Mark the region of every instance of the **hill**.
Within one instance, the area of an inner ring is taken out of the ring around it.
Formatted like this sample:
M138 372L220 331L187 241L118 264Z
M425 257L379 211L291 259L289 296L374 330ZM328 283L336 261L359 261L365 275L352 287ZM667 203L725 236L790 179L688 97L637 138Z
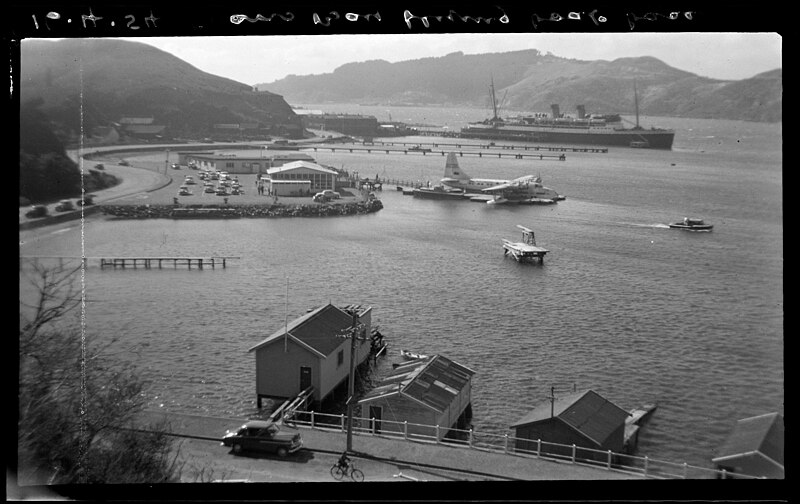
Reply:
M122 117L153 118L153 123L163 125L172 136L208 135L216 124L257 123L261 128L291 132L297 135L301 132L300 120L281 96L270 92L258 92L248 85L206 73L168 53L142 43L108 39L69 39L60 41L26 40L21 45L21 68L20 103L41 98L41 110L53 121L60 138L75 138L82 128L87 131L119 122Z
M634 79L638 88L640 113L647 115L731 119L773 122L782 121L782 70L778 69L739 81L727 81L707 78L674 68L653 57L622 58L611 61L602 60L590 61L563 58L533 50L468 55L458 52L444 56L390 63L381 59L343 65L328 74L301 76L291 75L275 82L258 84L256 88L281 94L291 103L378 103L386 105L457 105L486 107L489 103L489 81L493 80L498 101L502 109L535 112L549 111L551 104L559 103L563 112L573 111L577 105L585 105L587 112L598 114L634 114Z

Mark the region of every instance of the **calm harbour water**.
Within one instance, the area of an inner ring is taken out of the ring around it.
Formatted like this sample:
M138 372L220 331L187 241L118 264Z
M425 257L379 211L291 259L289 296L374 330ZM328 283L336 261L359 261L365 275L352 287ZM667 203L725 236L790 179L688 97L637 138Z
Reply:
M475 429L500 433L551 393L591 388L625 409L657 401L658 408L640 435L639 453L663 460L706 466L739 418L775 411L784 413L782 149L781 126L731 121L648 118L643 124L677 129L673 151L612 148L608 154L566 153L566 162L461 157L461 169L476 177L511 178L533 173L568 199L552 206L493 207L482 203L418 200L387 187L380 195L385 209L367 216L302 219L199 221L87 221L82 233L79 225L27 240L19 247L22 255L80 255L82 235L87 256L240 255L226 270L101 271L96 265L86 271L86 331L92 334L122 336L119 344L152 382L147 396L152 406L170 411L223 416L255 413L255 364L247 349L282 326L287 308L290 319L324 303L370 305L391 349L375 370L378 375L399 360L399 348L442 354L474 369L473 408ZM444 156L313 153L319 161L371 176L438 181L443 176ZM482 119L481 110L307 105L328 111L352 111L397 120L458 127L458 121ZM516 223L535 229L538 244L550 250L544 265L521 265L502 255L501 238L519 238ZM698 216L715 225L711 234L667 229L666 224L687 216Z

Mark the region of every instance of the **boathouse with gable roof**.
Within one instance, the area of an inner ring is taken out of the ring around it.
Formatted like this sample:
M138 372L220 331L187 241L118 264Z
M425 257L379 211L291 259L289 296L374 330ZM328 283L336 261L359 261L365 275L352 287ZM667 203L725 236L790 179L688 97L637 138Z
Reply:
M403 432L405 427L407 433L431 437L442 440L451 428L462 426L471 418L471 394L472 378L475 372L465 366L440 355L435 355L417 359L399 365L358 401L354 415L362 427L379 432ZM439 426L438 432L431 427Z
M730 435L718 450L718 454L712 461L718 470L724 470L728 472L768 478L785 478L784 459L784 419L779 413L770 413L739 420Z
M607 452L622 453L624 444L625 421L629 413L592 390L587 390L562 395L541 403L510 427L516 431L515 437L517 450L546 453L556 455L571 456L573 443L577 448L586 448ZM576 456L584 459L607 460L607 454L584 450L579 452ZM543 441L539 447L538 440Z
M257 400L260 408L262 398L279 399L292 398L313 385L313 399L320 403L349 376L351 340L347 337L343 337L352 326L354 311L358 327L355 357L357 366L367 360L370 354L371 314L373 308L353 304L341 309L329 303L288 322L265 339L249 348L255 355Z

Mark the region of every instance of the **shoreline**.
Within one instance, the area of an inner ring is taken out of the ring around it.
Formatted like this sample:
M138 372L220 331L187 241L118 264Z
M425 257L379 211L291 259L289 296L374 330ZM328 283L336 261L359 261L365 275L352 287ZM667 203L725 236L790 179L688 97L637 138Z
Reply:
M200 204L183 205L179 204L147 204L139 205L121 204L111 205L107 204L99 205L97 211L116 220L156 218L183 219L257 218L292 217L319 217L353 215L362 215L377 212L383 208L382 202L378 198L364 202L350 202L320 205L316 204L271 204L267 205L253 204L228 205L222 206L215 204L204 205Z

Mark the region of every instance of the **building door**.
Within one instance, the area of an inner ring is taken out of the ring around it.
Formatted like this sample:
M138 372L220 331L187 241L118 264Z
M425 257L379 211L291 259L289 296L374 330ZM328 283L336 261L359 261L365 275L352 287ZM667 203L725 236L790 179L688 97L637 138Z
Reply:
M371 405L369 409L369 418L374 420L374 428L376 433L380 432L381 428L382 408L379 406L373 406Z
M311 367L305 366L300 366L300 390L301 392L311 386Z

